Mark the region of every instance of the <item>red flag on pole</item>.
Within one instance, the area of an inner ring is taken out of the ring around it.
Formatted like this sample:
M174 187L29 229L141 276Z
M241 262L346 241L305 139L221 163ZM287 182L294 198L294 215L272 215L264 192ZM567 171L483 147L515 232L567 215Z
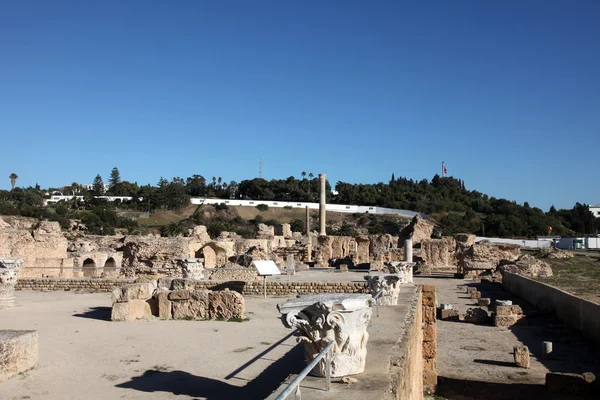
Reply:
M443 175L444 177L447 173L447 170L445 166L444 161L442 164L443 171Z

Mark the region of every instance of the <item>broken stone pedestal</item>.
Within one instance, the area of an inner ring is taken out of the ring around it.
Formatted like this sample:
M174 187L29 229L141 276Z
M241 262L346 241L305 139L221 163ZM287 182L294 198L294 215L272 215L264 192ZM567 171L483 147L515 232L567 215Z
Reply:
M304 344L306 361L310 363L331 341L336 342L332 348L331 365L331 377L339 377L362 373L365 368L367 349L367 343L369 336L367 329L372 314L370 306L372 302L372 296L365 294L323 294L321 295L302 295L278 305L278 309L282 316L282 322L286 327L298 330L299 338ZM316 376L325 376L326 370L325 359L322 359L310 373Z
M530 355L528 347L523 345L517 345L519 346L514 346L513 353L516 366L522 368L530 368Z
M179 259L177 260L182 269L183 278L190 279L200 280L204 279L204 265L203 263L204 259L200 258L188 258L184 259Z
M23 264L23 259L18 259L8 258L6 259L0 259L0 309L14 307L15 305L14 289L17 282L18 274Z
M12 377L36 367L38 360L38 331L0 330L0 382L6 381Z
M393 274L388 274L386 275L366 275L365 278L371 294L374 298L381 290L383 290L382 294L376 300L379 305L384 306L390 306L397 305L401 285L402 281L400 276Z
M385 262L385 267L390 274L395 274L399 276L401 280L400 284L401 283L413 283L413 268L416 263L412 262Z

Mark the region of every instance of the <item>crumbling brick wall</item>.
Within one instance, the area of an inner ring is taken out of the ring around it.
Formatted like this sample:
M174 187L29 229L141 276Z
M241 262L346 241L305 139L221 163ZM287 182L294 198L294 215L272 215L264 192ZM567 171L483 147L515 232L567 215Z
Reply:
M423 389L431 392L435 392L437 385L437 357L436 324L436 289L434 285L424 285L421 288L422 296L423 339Z

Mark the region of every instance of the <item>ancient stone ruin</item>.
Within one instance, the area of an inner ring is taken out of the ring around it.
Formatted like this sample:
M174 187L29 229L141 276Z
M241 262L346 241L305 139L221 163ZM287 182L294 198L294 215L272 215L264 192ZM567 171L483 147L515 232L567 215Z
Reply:
M14 289L17 283L18 275L23 263L23 259L11 259L7 258L5 259L0 259L0 309L13 307L15 304Z

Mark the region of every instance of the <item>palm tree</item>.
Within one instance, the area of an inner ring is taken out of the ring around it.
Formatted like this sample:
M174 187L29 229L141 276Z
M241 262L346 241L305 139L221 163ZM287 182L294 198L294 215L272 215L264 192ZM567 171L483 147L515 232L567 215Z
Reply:
M304 170L301 174L303 179L305 179L307 174Z
M9 175L10 181L11 179L11 183L12 189L10 190L14 190L14 188L16 184L16 180L18 179L18 175L14 173L12 173Z
M220 188L222 185L222 181L223 183L222 177L218 177L218 184Z
M309 172L309 178L312 180L314 176L315 175L311 172L310 174Z

